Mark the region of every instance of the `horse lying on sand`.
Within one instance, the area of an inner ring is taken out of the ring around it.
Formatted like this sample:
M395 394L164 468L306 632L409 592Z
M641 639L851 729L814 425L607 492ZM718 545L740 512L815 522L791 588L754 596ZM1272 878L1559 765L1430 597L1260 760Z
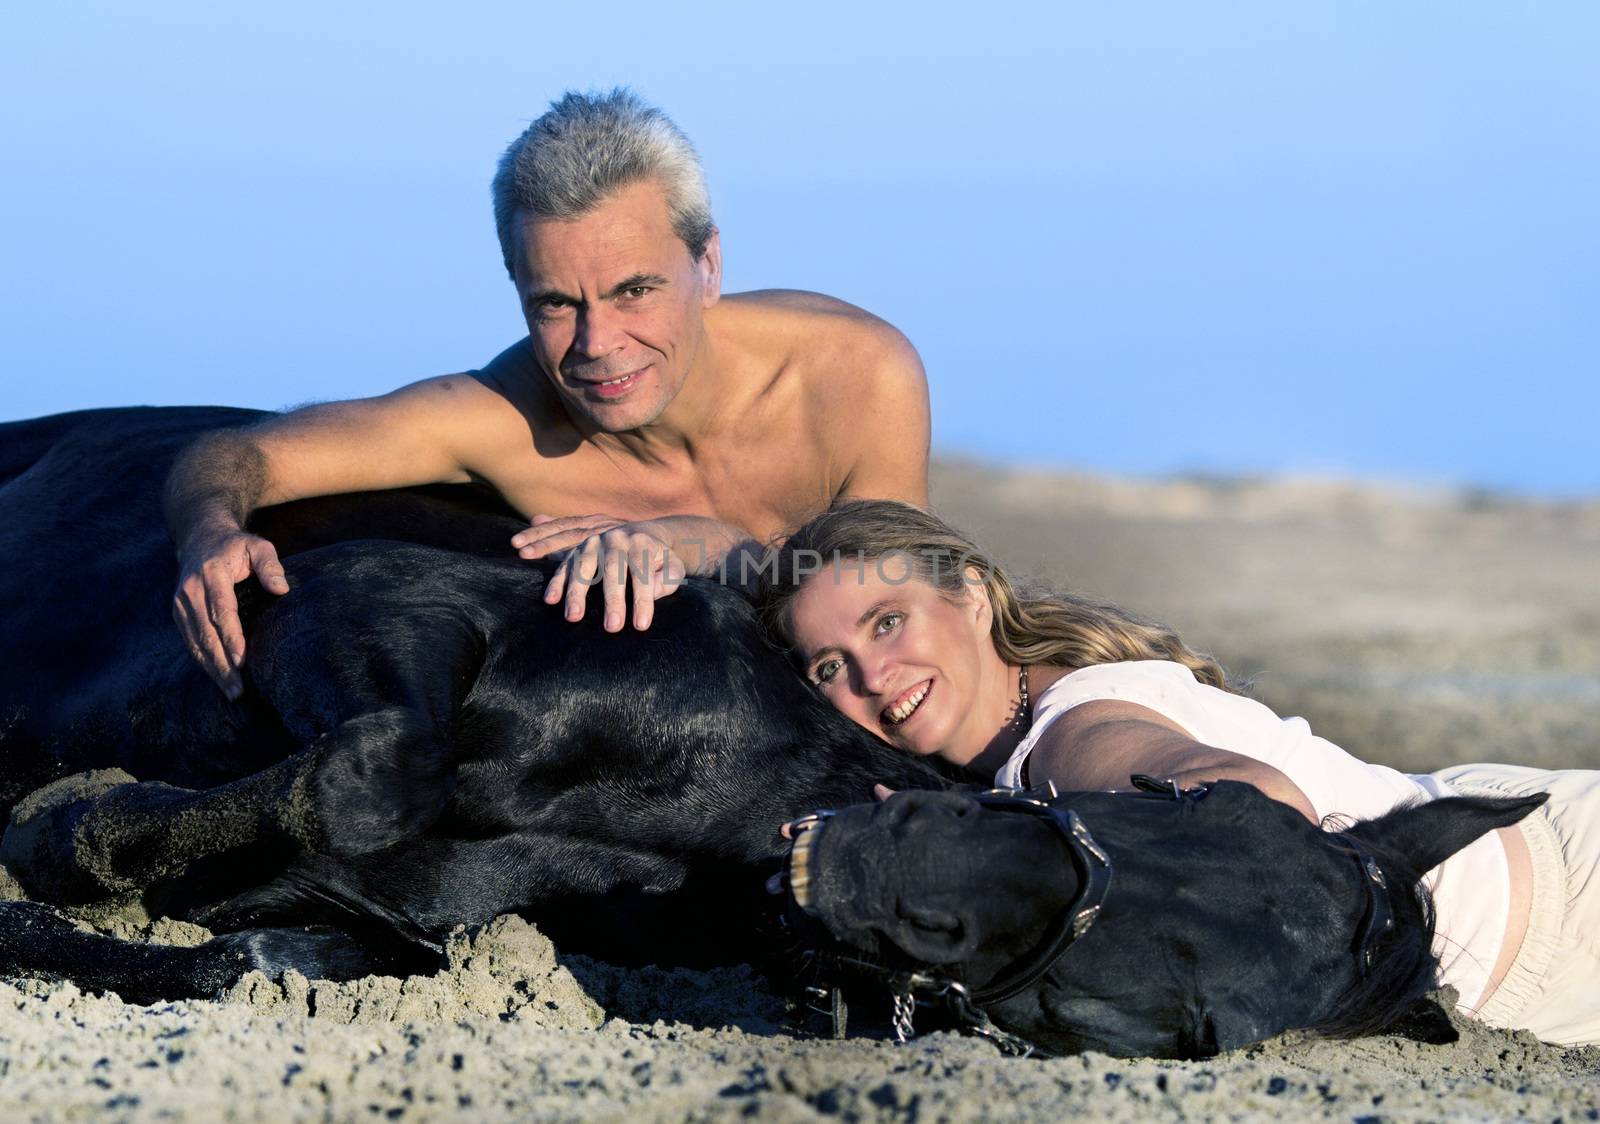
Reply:
M253 969L331 979L430 968L449 929L518 911L566 945L623 962L726 959L751 955L762 881L786 853L774 826L816 807L858 804L877 780L898 788L944 788L942 777L842 718L758 638L750 606L734 590L697 580L660 604L651 631L605 634L593 618L571 625L541 601L545 572L513 557L506 541L523 523L480 490L453 487L324 498L261 511L253 527L278 545L292 589L280 599L241 586L249 649L244 697L230 704L190 659L168 613L177 571L158 514L158 488L177 450L202 431L258 417L247 411L197 408L96 411L0 425L0 805L10 810L0 858L34 901L0 903L0 974L62 978L141 1002L214 993ZM957 967L1000 1022L1058 1048L1200 1055L1303 1025L1363 1032L1419 1023L1417 997L1431 980L1424 906L1412 895L1417 857L1521 816L1535 802L1437 801L1398 839L1379 820L1369 847L1390 880L1393 923L1360 938L1372 875L1293 814L1244 787L1221 785L1204 801L1161 805L1094 793L1065 798L1117 865L1098 925L1011 995L989 1000L982 986L1015 951L1058 944L1062 903L1104 882L1050 816L1007 817L963 796L914 794L842 813L814 841L815 910L860 954ZM122 895L220 934L194 949L137 944L80 932L52 909ZM984 834L982 861L926 908L915 876L944 852L931 815ZM871 824L865 849L847 846L855 822ZM1402 980L1401 1002L1375 985ZM1064 932L1080 932L1081 902Z
M334 497L263 510L255 526L280 548L292 590L280 600L243 585L250 654L245 697L230 704L191 660L169 616L176 569L157 506L160 485L177 450L202 431L258 416L223 409L129 409L67 415L0 426L0 802L11 812L0 857L33 900L66 905L137 894L152 908L226 933L196 951L126 945L79 933L37 908L12 904L0 919L0 972L64 977L143 1001L212 992L253 967L337 978L436 962L436 945L453 926L521 911L565 943L623 962L747 957L765 903L759 886L784 850L776 826L821 802L861 802L886 774L908 785L943 784L934 771L891 750L832 711L759 638L746 598L713 582L693 582L663 603L651 631L605 634L594 620L572 625L541 600L546 572L515 557L507 540L525 524L481 492L465 487Z

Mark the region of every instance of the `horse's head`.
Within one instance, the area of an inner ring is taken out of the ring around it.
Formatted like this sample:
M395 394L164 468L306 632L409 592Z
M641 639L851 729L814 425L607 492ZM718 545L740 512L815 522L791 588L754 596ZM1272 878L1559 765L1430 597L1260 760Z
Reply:
M1543 800L1450 799L1399 811L1335 835L1245 785L1223 782L1206 792L1160 797L1084 792L1007 810L1001 802L959 793L905 792L879 805L847 808L802 832L790 860L789 884L799 914L823 928L846 957L882 966L890 975L913 971L955 982L1002 1028L1056 1053L1094 1049L1121 1055L1206 1056L1300 1027L1363 1034L1410 1023L1431 1037L1449 1029L1425 995L1435 984L1430 911L1417 885L1420 875L1488 830L1514 822Z

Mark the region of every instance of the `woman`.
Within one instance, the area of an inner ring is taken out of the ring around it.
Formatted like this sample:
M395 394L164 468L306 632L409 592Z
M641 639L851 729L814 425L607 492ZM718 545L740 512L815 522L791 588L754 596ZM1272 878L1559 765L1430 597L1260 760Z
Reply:
M1549 772L1504 766L1464 766L1431 775L1411 775L1361 761L1311 732L1304 719L1284 719L1238 692L1216 661L1187 647L1172 631L1109 605L1070 594L1025 595L964 535L929 513L892 501L853 501L836 507L805 524L784 545L758 596L764 626L828 700L851 719L907 752L941 757L1005 788L1053 783L1061 790L1115 789L1140 772L1190 785L1225 779L1246 781L1317 822L1375 817L1398 805L1468 791L1508 796L1550 790L1552 802L1519 824L1484 836L1431 873L1442 981L1457 988L1461 1009L1495 1025L1523 1027L1552 1042L1600 1042L1600 960L1587 937L1600 926L1600 876L1596 860L1600 831L1600 772Z

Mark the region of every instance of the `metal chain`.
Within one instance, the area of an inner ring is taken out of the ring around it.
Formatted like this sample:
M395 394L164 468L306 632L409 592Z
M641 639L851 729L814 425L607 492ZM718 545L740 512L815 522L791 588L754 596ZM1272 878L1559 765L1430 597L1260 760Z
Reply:
M915 999L908 988L907 990L895 992L892 997L893 1007L892 1023L895 1040L898 1044L904 1044L916 1034L913 1023L915 1008Z
M987 1039L993 1043L1006 1055L1024 1058L1035 1056L1048 1058L1052 1055L1027 1040L1004 1030L993 1023L986 1013L972 1004L965 988L955 983L947 992L948 1002L969 1032Z
M1012 1057L1025 1058L1036 1056L1043 1057L1051 1056L1027 1040L1003 1030L986 1019L982 1025L970 1025L966 1028L972 1033L990 1040L1005 1054Z

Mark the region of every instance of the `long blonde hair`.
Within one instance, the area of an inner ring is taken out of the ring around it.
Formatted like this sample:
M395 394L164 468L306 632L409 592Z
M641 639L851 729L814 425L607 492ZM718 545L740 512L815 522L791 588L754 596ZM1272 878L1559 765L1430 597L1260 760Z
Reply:
M1188 648L1173 630L1106 602L1076 594L1020 592L1010 578L970 538L936 516L915 506L888 500L852 500L839 503L800 526L766 562L756 600L763 627L774 642L792 653L794 644L790 607L806 579L831 563L859 566L893 557L909 562L910 575L930 584L947 598L958 599L978 575L993 611L991 634L998 655L1009 664L1066 666L1072 670L1098 664L1137 660L1170 660L1189 668L1200 682L1238 694L1221 665L1211 657Z

